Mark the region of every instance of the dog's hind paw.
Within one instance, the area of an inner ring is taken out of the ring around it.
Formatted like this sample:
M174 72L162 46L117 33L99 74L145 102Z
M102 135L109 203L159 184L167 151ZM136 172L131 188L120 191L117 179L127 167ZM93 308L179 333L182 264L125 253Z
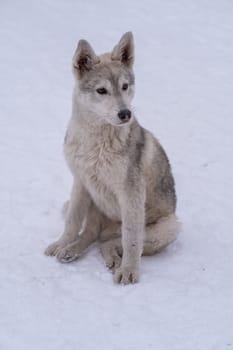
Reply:
M120 267L122 258L123 250L122 251L121 239L114 239L104 242L101 243L101 252L105 261L106 266L113 272Z

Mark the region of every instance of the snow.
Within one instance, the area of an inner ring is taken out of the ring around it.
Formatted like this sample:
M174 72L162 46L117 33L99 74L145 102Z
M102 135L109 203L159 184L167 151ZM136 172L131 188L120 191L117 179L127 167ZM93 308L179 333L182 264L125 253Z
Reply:
M233 147L233 2L226 0L186 2L182 0L172 1L87 1L61 0L17 1L9 0L0 3L0 38L1 46L0 69L0 157L1 161L0 184L0 215L1 237L0 272L0 350L69 350L73 349L130 350L148 349L171 350L221 350L233 348L233 235L232 231L233 187L232 151ZM60 210L70 191L71 178L62 156L62 143L70 113L73 82L70 65L72 56L78 40L84 38L89 40L98 53L110 50L128 29L134 32L136 43L136 74L137 90L134 102L138 119L160 139L170 158L176 180L178 199L178 214L184 225L178 241L159 255L142 259L141 279L138 285L118 286L113 284L111 275L106 269L96 243L80 261L65 265L43 255L45 247L62 233L63 225Z

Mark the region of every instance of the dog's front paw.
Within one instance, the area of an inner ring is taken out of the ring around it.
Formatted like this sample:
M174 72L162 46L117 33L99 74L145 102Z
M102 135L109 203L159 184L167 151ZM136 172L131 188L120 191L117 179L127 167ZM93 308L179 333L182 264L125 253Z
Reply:
M116 270L114 276L114 282L117 283L125 284L136 283L139 281L139 268L135 267L126 267L122 266Z
M60 249L57 252L56 257L60 262L64 263L68 263L73 261L79 258L80 257L80 253L75 249L72 247L67 246L67 247Z
M55 256L60 248L61 248L61 246L59 241L57 241L49 245L46 249L44 253L46 254L44 255L51 256Z

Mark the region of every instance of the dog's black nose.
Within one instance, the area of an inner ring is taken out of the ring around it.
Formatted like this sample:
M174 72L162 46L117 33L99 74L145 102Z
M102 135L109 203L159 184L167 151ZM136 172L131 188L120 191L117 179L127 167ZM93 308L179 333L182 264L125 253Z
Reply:
M124 110L120 110L118 114L119 119L123 122L125 122L129 121L129 120L131 117L131 111L127 109L122 109Z

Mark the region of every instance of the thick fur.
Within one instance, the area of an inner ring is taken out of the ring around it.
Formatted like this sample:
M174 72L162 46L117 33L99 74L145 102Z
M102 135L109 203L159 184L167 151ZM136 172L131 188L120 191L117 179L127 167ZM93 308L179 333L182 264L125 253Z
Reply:
M142 254L149 255L156 253L175 240L179 231L179 224L175 216L176 202L176 197L173 177L168 159L162 147L151 133L139 125L131 109L131 103L134 93L134 76L133 72L134 46L132 33L126 33L115 47L111 53L97 56L87 41L81 39L73 59L73 70L76 82L73 95L73 106L72 115L65 138L64 147L65 158L74 178L70 201L65 206L65 226L64 233L58 241L50 245L46 251L46 255L54 255L62 262L68 262L77 259L90 244L100 238L101 250L107 266L113 270L115 282L126 284L137 282L139 278L140 259ZM118 113L122 110L131 110L131 118L125 122L120 119Z

